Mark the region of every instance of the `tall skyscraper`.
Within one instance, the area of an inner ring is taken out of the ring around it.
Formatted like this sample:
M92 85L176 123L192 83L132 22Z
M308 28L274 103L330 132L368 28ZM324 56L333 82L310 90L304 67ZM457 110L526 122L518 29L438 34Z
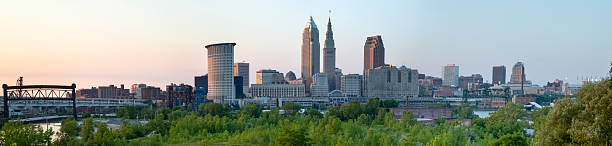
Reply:
M231 100L235 99L234 76L233 68L234 54L234 47L237 43L217 43L204 46L208 49L208 90L207 99L212 100L216 103L220 103L229 104Z
M324 71L327 75L328 79L329 91L337 90L336 89L336 78L335 55L336 49L334 43L333 34L332 30L331 19L329 18L328 20L326 36L325 42L324 53L324 62L323 66Z
M244 95L248 95L249 83L249 63L243 62L236 62L238 63L234 63L234 76L238 76L242 77L242 82L241 84L243 85L242 89L243 89L242 91Z
M521 84L522 80L523 81L526 83L524 72L525 69L524 66L523 62L518 62L513 66L512 71L512 72L509 84Z
M492 81L493 84L505 84L506 80L506 67L502 65L498 66L493 66L493 70Z
M313 80L314 75L320 72L320 51L319 36L319 32L313 19L312 16L310 16L305 28L303 30L302 54L302 70L301 77L305 85L306 89L306 94L310 95L310 86Z
M443 82L442 85L447 86L453 86L457 87L459 84L459 66L457 66L454 64L447 64L447 65L442 67L442 78Z
M384 66L385 65L384 58L384 53L385 51L382 39L380 35L376 35L378 36L372 36L368 37L364 46L364 71L363 69L364 74L368 72L369 69L373 69L380 66Z

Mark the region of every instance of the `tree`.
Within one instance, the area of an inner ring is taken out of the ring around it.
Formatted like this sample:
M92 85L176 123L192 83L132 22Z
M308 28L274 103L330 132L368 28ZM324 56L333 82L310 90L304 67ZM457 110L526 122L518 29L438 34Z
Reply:
M386 99L388 100L385 100L381 103L381 107L386 108L393 108L398 107L399 103L395 100L391 99Z
M322 114L317 110L309 108L309 109L306 110L305 115L307 115L318 118L322 118L323 116L323 114Z
M372 98L370 99L369 99L364 108L364 112L369 115L373 117L376 116L376 115L378 111L378 107L379 109L380 103L379 98Z
M241 108L239 113L244 115L248 115L250 117L256 118L260 116L262 111L262 108L258 106L251 103Z
M460 104L462 105L453 107L453 114L455 118L462 118L471 119L475 117L472 109L469 105L465 104Z
M112 135L112 131L109 129L107 125L103 123L99 123L97 129L96 133L94 135L93 139L93 143L100 145L109 145L113 144L114 140L114 136Z
M93 139L94 126L93 119L91 118L87 118L83 121L81 131L81 137L82 141L87 142Z
M297 113L301 108L301 106L300 105L293 102L287 102L283 103L282 107L280 108L284 110L286 115L293 115Z
M348 103L340 108L341 112L345 118L350 119L357 119L358 117L362 112L361 104L355 101L352 101Z
M198 112L203 116L207 114L210 114L214 116L224 116L228 115L229 111L229 108L222 104L210 102L205 104L200 104L198 108Z
M579 92L575 100L569 99L563 99L556 102L554 108L547 114L546 123L541 130L536 136L538 144L545 145L563 144L584 145L610 145L612 142L612 112L609 111L612 109L612 88L610 85L612 78L608 77L598 82L585 84Z
M0 133L0 145L40 145L51 145L51 137L54 131L50 130L45 131L39 126L31 124L24 124L21 122L8 122L3 125L2 130Z
M516 133L505 135L501 137L492 144L492 145L497 146L526 146L528 145L527 138L522 134L524 133L517 132Z
M289 124L289 121L284 121L281 125L281 130L279 135L276 140L276 144L284 146L288 145L295 146L302 146L306 145L306 141L307 141L305 133L305 128L304 128L297 123Z
M69 136L77 136L79 134L79 130L80 130L78 125L76 121L71 117L69 117L61 122L60 132L63 133L67 134Z

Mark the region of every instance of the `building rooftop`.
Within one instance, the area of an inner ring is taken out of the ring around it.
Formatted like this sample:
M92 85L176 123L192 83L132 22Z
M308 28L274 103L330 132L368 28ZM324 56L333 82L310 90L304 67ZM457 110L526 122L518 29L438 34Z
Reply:
M215 44L210 44L205 46L205 48L208 48L212 46L226 45L230 45L234 46L237 44L235 43L217 43Z

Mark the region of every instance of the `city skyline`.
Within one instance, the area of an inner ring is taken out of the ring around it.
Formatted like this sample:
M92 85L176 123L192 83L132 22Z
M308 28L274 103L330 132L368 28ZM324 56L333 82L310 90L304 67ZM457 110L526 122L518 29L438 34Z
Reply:
M137 2L113 2L97 3L77 2L66 4L31 5L27 2L11 2L0 6L0 19L11 20L0 25L0 43L1 57L4 68L0 76L0 83L13 85L18 76L24 76L25 84L66 84L77 83L78 88L87 88L94 86L145 84L160 87L173 83L193 84L193 77L206 74L207 62L205 45L215 43L236 42L234 62L247 61L250 65L250 82L254 83L254 72L261 69L274 69L284 73L291 71L300 75L299 63L301 30L307 17L313 16L314 21L323 24L329 16L328 9L332 10L331 16L334 21L334 38L336 46L336 67L342 69L344 74L361 73L363 68L361 51L367 36L380 35L385 38L385 63L397 66L405 65L424 74L440 77L440 65L455 64L461 67L459 75L482 74L486 82L491 82L491 67L498 65L510 66L519 61L525 62L527 79L541 85L546 82L567 77L570 82L577 83L576 78L585 76L604 77L612 55L611 43L605 40L612 32L609 27L609 10L605 10L605 2L582 3L586 8L572 5L568 2L543 2L529 3L536 6L519 6L521 2L486 2L471 7L469 2L461 3L451 2L435 5L424 2L385 2L371 6L380 12L362 12L356 11L367 6L366 2L354 4L339 2L324 3L320 2L279 2L273 5L255 4L261 8L273 10L263 10L249 14L230 12L226 15L205 13L226 8L222 1L197 3L189 7L182 3L174 3L168 6L158 3L148 4L160 9L146 9ZM190 21L189 16L206 20L221 19L232 23L225 26L199 21ZM479 6L490 6L494 8L506 8L518 14L510 14L498 10L472 9ZM309 5L313 8L290 10L300 4ZM427 8L454 8L433 13ZM199 10L209 5L217 6L212 10ZM551 4L548 10L538 9L545 4ZM571 19L561 18L558 13L567 14ZM279 40L254 38L259 35L263 38L277 38ZM494 14L477 14L491 10ZM212 30L227 27L237 28L233 30L226 29ZM7 62L24 61L20 65ZM71 14L81 10L84 14ZM275 11L288 12L280 15ZM64 22L51 21L58 18ZM382 6L391 6L387 11ZM527 14L538 12L533 17ZM324 37L319 37L319 42L324 41ZM188 7L180 12L175 10ZM574 13L564 12L575 9ZM255 21L261 18L267 21ZM242 26L248 26L243 29L237 29ZM510 71L505 76L510 78ZM506 6L500 3L511 3ZM509 16L502 19L498 16Z

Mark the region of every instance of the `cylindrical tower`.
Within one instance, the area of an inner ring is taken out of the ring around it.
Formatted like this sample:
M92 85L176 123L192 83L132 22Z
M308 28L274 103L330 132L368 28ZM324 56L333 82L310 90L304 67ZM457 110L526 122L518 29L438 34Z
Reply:
M220 43L216 44L205 45L208 51L208 90L207 99L212 100L216 103L220 103L229 104L232 99L235 99L235 89L233 83L234 78L233 67L234 45L235 47L236 43Z

